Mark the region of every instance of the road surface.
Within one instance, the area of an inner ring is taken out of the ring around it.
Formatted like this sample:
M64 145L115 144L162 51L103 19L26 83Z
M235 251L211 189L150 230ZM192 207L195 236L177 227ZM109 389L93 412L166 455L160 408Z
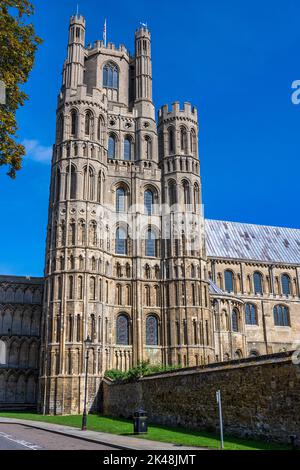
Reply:
M86 441L42 430L29 427L25 425L0 423L0 450L101 450L117 450L109 446Z

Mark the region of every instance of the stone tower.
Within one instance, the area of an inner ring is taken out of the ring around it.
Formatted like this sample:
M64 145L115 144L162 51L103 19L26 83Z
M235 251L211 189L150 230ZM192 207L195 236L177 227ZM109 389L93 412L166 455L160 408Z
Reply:
M70 22L67 58L64 64L62 86L58 99L56 141L53 150L46 255L39 407L43 413L81 413L83 408L85 363L85 339L89 336L93 342L89 349L88 382L89 409L96 408L98 391L105 371L114 368L124 370L143 361L155 363L193 365L214 359L212 324L208 293L198 154L198 132L197 111L186 103L182 111L178 103L174 104L170 113L166 106L161 109L157 128L152 93L151 37L148 29L143 27L135 32L135 54L131 56L125 47L99 41L85 47L85 19L81 16L73 16ZM192 226L191 236L186 233L186 226Z
M184 107L180 110L180 103L175 102L169 111L167 104L160 109L158 126L159 136L159 154L162 186L163 202L167 205L169 214L165 216L164 227L169 231L165 241L164 255L166 300L165 304L169 325L169 337L168 342L170 363L188 366L203 364L214 360L214 350L213 325L210 307L204 232L204 220L202 211L201 186L198 150L198 121L197 110L191 107L191 103L184 103Z

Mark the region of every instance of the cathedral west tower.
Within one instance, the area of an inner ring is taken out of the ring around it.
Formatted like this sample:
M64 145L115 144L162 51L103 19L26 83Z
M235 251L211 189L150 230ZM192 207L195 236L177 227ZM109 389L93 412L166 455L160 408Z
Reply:
M181 108L179 103L161 108L157 124L152 94L151 34L145 26L135 32L135 51L132 57L125 47L99 41L85 47L85 18L77 15L70 19L67 59L64 64L62 86L58 99L56 140L53 151L46 256L39 408L44 413L81 413L83 408L85 361L85 338L90 337L92 342L89 351L88 380L89 409L97 407L97 395L105 371L112 368L125 370L143 361L165 365L193 365L214 361L213 322L210 304L201 197L201 187L198 151L198 123L197 110L187 103Z

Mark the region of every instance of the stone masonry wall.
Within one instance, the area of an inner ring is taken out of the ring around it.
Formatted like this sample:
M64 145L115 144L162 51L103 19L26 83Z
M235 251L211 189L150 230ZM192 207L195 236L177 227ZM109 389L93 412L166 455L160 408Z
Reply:
M103 386L103 415L129 418L137 408L142 407L147 411L150 422L163 425L182 426L189 429L218 431L218 414L215 394L217 390L221 389L225 433L242 436L265 439L276 442L290 442L290 435L297 435L297 443L300 444L300 367L292 364L292 353L282 353L236 361L225 364L212 364L211 366L186 369L180 371L144 377L135 383L115 384L105 379Z

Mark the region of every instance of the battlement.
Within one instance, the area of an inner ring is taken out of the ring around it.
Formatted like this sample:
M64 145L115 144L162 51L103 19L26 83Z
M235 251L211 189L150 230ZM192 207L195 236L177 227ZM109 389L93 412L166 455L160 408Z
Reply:
M115 51L120 53L125 54L129 56L129 52L125 45L123 44L118 45L120 46L116 46L116 44L110 42L105 46L103 41L101 40L97 40L92 44L88 44L87 49L88 51L93 50L98 49L96 50L103 49L109 50L111 51Z
M182 109L179 102L178 101L173 103L170 111L168 104L163 105L159 110L158 114L159 120L161 120L179 117L189 117L194 120L198 120L197 108L193 106L193 108L190 102L184 102L183 107Z
M70 26L76 25L80 25L84 27L85 27L86 23L86 22L85 18L81 15L72 15L70 19Z

